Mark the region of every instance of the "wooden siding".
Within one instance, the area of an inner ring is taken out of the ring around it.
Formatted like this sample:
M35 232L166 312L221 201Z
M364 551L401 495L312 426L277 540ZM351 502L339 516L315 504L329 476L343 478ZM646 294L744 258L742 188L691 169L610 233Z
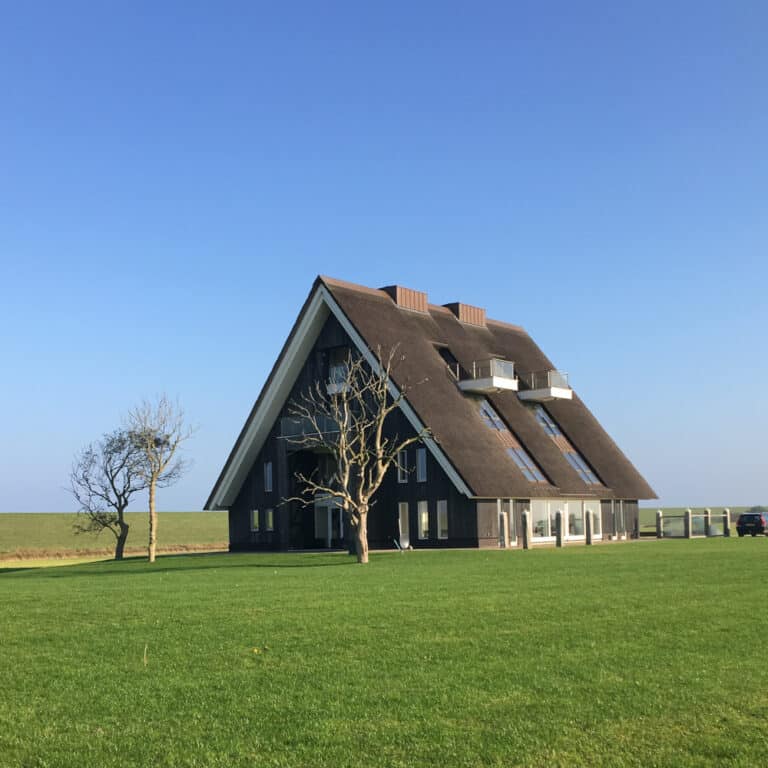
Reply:
M317 454L310 451L291 450L288 441L280 438L280 419L288 414L287 404L318 381L327 380L329 356L332 350L351 346L351 341L332 315L326 322L277 420L251 468L229 513L230 550L280 550L318 547L323 544L314 538L314 506L282 501L299 493L294 475L298 471L308 475L317 465ZM413 548L478 547L478 534L475 502L461 495L428 450L426 450L426 482L417 482L415 470L417 445L407 448L409 470L407 483L398 483L396 466L391 468L374 498L375 503L369 514L368 527L369 545L374 548L394 548L399 532L399 502L409 502L410 543ZM402 412L395 412L388 421L385 429L388 437L413 435L412 428ZM448 539L438 539L437 503L440 499L447 501L448 521ZM429 533L427 539L418 539L418 501L428 501ZM273 465L273 491L265 492L263 464L269 460ZM264 531L264 509L274 509L274 532ZM259 531L251 531L250 514L252 509L259 509L262 520ZM349 526L345 524L346 546L350 545Z

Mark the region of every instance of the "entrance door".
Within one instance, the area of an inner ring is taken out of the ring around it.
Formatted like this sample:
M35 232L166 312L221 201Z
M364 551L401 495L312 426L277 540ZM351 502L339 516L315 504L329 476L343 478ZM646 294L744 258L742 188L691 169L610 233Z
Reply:
M343 527L343 514L340 507L327 501L322 503L315 502L314 510L315 534L316 546L327 548L339 548L343 547L344 532Z
M409 506L408 502L401 502L398 504L399 520L399 544L402 549L406 549L410 546L409 529Z
M330 547L334 548L342 548L343 546L344 533L343 528L343 513L340 507L334 505L334 506L329 507L330 519L331 541Z

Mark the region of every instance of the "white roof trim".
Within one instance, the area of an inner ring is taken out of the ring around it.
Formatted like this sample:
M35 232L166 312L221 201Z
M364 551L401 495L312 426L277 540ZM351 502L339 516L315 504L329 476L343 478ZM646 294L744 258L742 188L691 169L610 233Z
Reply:
M215 487L210 503L205 509L221 509L231 506L286 401L311 348L314 344L330 311L336 318L373 370L380 370L380 363L324 285L320 285L312 297L271 379L260 396L261 402L247 423L238 449ZM437 462L450 478L459 492L471 498L471 491L434 440L428 437L423 441ZM401 403L401 409L416 432L424 430L424 425L405 398ZM399 390L390 378L389 383L390 394L396 398L399 394Z

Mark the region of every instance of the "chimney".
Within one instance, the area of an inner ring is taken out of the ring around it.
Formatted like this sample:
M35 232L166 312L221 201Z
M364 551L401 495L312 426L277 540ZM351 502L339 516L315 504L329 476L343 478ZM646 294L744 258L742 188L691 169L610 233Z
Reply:
M426 313L428 311L428 304L427 293L395 285L381 288L381 290L387 293L400 308Z
M443 305L455 315L460 322L483 327L486 325L486 309L458 302Z

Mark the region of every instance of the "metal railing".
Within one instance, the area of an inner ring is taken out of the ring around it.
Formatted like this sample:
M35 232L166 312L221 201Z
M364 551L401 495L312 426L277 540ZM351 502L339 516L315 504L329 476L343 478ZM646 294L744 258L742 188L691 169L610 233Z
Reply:
M301 438L314 435L336 433L339 431L338 424L331 418L318 415L317 420L317 429L310 419L294 417L284 417L280 419L280 437L289 439L294 438Z
M568 377L567 373L555 370L548 370L544 371L519 373L519 378L525 385L527 389L562 388L569 389Z
M462 380L473 379L482 379L496 377L511 379L515 378L514 362L505 360L498 358L491 358L484 360L474 361L469 371L460 370L460 377Z

